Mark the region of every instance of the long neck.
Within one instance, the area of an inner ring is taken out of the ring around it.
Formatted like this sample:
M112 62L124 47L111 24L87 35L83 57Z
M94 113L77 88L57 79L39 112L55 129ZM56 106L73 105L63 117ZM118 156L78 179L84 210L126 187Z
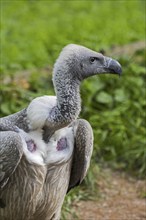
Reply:
M77 118L79 114L81 109L80 90L80 81L74 78L72 74L68 71L67 71L62 74L62 70L61 72L58 71L55 76L54 79L54 85L57 98L57 104L55 113L54 118L57 122L59 119L59 123L64 123L64 122L68 124Z
M81 109L80 88L80 84L81 80L74 77L78 74L74 74L72 66L73 62L69 63L70 59L66 62L62 62L60 58L55 65L54 70L53 79L54 87L56 94L57 100L56 105L51 111L45 124L44 129L43 139L47 142L48 142L53 133L57 130L69 125L72 122L77 118L79 114Z
M75 81L76 80L66 78L66 79L61 82L60 81L61 90L58 85L57 88L56 92L57 100L57 104L58 114L62 116L63 116L63 120L64 120L68 123L76 119L78 116L80 112L81 108L80 90L80 87L79 82Z
M45 136L48 137L48 134L50 134L59 129L69 125L72 122L77 118L80 112L81 108L80 89L80 81L74 78L73 75L75 75L71 73L66 69L62 69L55 72L53 77L53 81L57 99L57 103L56 105L51 111L45 126L48 131Z

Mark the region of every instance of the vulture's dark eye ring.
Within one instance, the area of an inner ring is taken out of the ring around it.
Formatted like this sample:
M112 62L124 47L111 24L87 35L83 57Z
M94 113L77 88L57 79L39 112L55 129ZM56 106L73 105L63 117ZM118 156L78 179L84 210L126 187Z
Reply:
M95 57L90 57L90 63L94 63L96 59Z

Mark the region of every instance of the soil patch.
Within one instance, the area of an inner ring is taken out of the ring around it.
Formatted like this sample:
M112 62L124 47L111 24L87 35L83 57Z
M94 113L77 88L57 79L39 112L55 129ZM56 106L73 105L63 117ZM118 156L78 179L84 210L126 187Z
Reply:
M76 214L77 214L79 220L146 220L146 199L142 197L144 197L144 193L146 193L146 182L141 180L136 180L130 177L125 174L117 172L105 171L104 169L102 176L98 181L99 195L97 195L98 199L97 201L81 201L74 205Z

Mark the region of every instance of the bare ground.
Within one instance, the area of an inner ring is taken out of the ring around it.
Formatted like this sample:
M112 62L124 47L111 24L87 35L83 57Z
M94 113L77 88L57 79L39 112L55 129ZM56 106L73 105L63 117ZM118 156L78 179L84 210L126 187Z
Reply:
M142 180L136 180L132 178L127 176L126 174L120 173L104 170L102 176L98 181L99 194L96 201L81 201L74 205L76 215L77 215L79 220L146 220L146 199L142 197L144 197L144 193L146 193L146 181ZM73 218L71 219L75 220L78 218ZM100 194L100 198L98 198L99 196Z

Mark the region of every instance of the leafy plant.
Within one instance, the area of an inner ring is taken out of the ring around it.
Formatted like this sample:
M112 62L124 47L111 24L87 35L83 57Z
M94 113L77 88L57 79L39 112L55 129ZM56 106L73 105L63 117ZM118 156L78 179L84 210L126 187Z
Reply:
M1 1L1 36L0 83L1 94L0 101L0 115L3 116L11 114L25 108L33 98L46 94L54 95L54 92L51 78L52 66L62 47L69 43L77 43L97 50L101 49L106 50L117 45L124 45L131 42L144 40L145 34L145 23L144 19L145 15L145 2L137 0L133 1L61 1L34 1L26 0L24 1ZM81 89L82 101L82 111L80 116L86 119L91 123L94 133L94 150L90 168L87 176L80 190L78 188L73 191L67 196L64 204L63 219L66 219L66 213L70 211L71 203L80 199L84 199L91 197L97 189L96 184L100 171L98 163L107 163L116 168L124 169L134 174L139 177L145 177L146 169L146 129L145 106L146 108L145 75L145 50L138 50L132 57L122 54L118 58L123 68L123 75L120 79L114 76L110 75L94 77L83 82Z
M95 151L94 152L94 161L96 161L100 158L115 164L114 161L118 162L124 168L131 171L140 176L144 176L146 172L146 150L145 146L146 142L146 131L145 110L146 104L145 100L146 96L145 89L145 75L144 56L144 50L141 53L142 58L139 63L137 58L139 53L133 56L133 63L129 62L129 63L125 69L123 64L123 75L121 79L109 76L104 76L86 81L84 83L82 91L83 105L82 117L83 117L90 121L94 130L95 143L94 144ZM121 59L121 63L125 63L122 57Z

